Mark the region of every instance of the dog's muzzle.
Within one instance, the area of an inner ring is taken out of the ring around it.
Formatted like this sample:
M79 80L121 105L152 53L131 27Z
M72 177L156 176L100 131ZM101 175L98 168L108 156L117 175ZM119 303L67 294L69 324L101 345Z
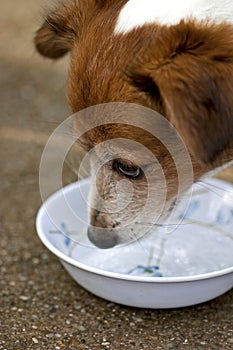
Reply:
M103 249L107 249L112 248L118 244L119 242L117 235L115 234L113 229L109 229L92 226L89 226L88 229L87 234L89 239L93 244L99 248Z

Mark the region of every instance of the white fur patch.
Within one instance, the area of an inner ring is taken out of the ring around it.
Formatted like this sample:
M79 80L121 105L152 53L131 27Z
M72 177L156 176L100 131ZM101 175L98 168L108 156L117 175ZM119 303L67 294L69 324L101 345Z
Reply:
M209 20L215 23L217 23L225 21L233 23L233 0L129 0L123 8L120 13L117 24L115 29L115 33L127 33L133 29L149 23L157 23L163 25L173 25L178 24L181 20L190 18L200 20Z

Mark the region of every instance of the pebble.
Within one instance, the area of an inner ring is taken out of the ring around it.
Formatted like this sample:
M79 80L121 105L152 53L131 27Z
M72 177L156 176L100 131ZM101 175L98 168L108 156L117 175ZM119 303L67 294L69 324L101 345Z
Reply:
M107 306L108 307L114 307L116 305L112 303L108 303Z
M22 301L28 301L30 298L28 296L22 295L19 297Z
M36 339L38 338L33 337L32 340L35 344L38 344L40 342Z
M20 275L19 277L20 281L24 282L27 281L27 277L23 275Z
M80 325L79 327L78 325L78 330L81 331L85 331L86 329L84 326Z
M47 336L45 337L49 338L53 338L54 337L54 333L50 333L45 335Z
M40 262L41 261L37 258L33 258L32 261L34 265L38 265Z
M82 306L81 305L77 305L73 308L75 308L75 310L80 310Z

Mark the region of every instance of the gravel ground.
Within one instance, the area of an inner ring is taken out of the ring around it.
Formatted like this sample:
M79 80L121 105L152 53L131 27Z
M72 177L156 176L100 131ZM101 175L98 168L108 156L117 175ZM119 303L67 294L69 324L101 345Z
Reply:
M121 350L126 349L186 349L205 350L209 349L224 350L233 349L233 291L204 305L177 310L145 310L129 308L113 304L95 297L81 288L69 277L55 257L50 254L38 240L34 226L36 213L41 203L38 186L38 169L41 153L51 130L61 121L69 115L65 95L66 59L56 63L52 63L37 56L32 45L32 35L39 21L42 1L30 1L22 0L18 3L12 0L1 3L0 22L0 57L1 113L0 146L1 171L0 232L1 236L0 247L0 349L36 349L40 350L57 349ZM233 173L232 168L220 176L233 181ZM66 172L66 182L72 181L74 177L67 167Z

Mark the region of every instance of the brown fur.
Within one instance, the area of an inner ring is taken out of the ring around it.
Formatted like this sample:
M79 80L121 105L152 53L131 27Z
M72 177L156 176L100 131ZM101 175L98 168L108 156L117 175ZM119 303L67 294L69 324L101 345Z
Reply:
M177 25L170 27L151 24L133 30L125 34L114 35L113 33L120 10L127 1L76 0L66 2L48 15L45 22L36 34L35 43L38 50L42 55L56 59L71 51L71 60L68 81L68 98L73 113L87 107L108 102L125 102L134 103L148 107L161 113L175 126L190 151L193 163L195 180L206 172L233 159L233 26L224 23L216 25L203 22L182 21ZM164 170L168 186L167 199L174 197L177 190L177 173L175 165L168 151L160 142L143 130L130 126L112 124L107 126L94 129L83 136L80 141L87 150L105 140L115 138L132 138L150 149L155 156L159 159ZM92 212L92 223L98 225L96 213ZM146 161L139 156L138 161L140 165Z
M227 24L211 25L204 23L198 24L192 21L184 22L172 27L159 27L155 25L148 25L124 35L113 36L113 32L120 9L125 2L84 0L85 1L71 1L59 8L48 16L43 26L37 33L35 41L39 52L48 57L57 58L71 50L71 64L68 87L68 96L73 112L95 104L114 101L135 102L154 108L169 118L184 138L192 153L203 165L213 162L231 142L233 105L232 101L233 87L233 27Z

